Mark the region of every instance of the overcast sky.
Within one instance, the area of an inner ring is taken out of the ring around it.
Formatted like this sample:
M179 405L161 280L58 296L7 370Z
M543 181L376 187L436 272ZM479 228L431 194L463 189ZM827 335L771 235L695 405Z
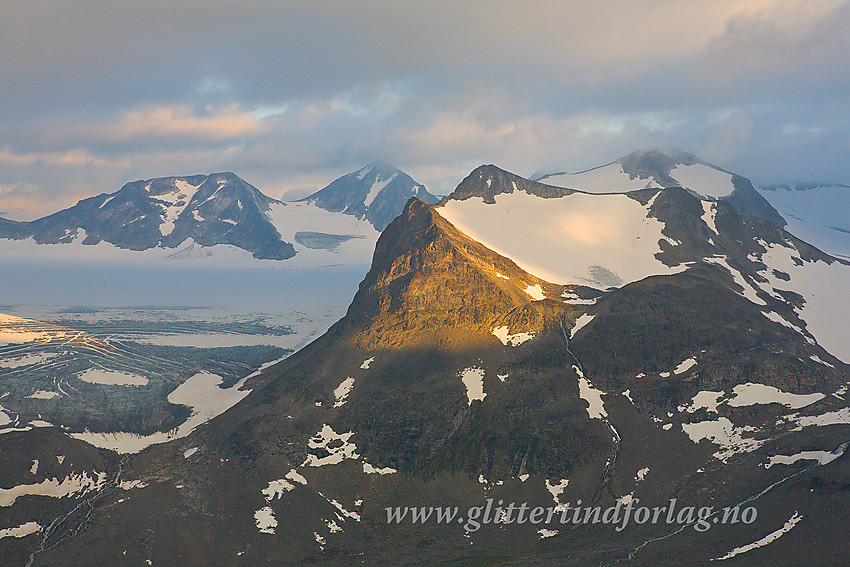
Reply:
M638 148L681 149L761 183L825 181L850 183L850 9L846 1L829 0L566 0L528 2L398 1L74 1L5 0L0 13L0 210L6 218L28 220L74 204L79 198L116 190L130 180L231 170L273 197L300 197L375 159L388 160L437 193L448 193L477 165L490 162L522 175L548 170L577 171L608 163Z

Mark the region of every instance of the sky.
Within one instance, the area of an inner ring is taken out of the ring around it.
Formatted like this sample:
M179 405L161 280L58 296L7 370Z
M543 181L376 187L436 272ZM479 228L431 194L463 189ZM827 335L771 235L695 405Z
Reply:
M488 162L524 176L547 171L579 171L608 163L637 149L681 149L760 184L811 182L850 183L850 4L835 0L672 0L440 1L194 1L77 1L4 0L0 25L0 217L27 221L70 206L83 197L117 191L126 181L231 170L275 199L302 197L375 160L391 162L437 194L448 194L475 167Z

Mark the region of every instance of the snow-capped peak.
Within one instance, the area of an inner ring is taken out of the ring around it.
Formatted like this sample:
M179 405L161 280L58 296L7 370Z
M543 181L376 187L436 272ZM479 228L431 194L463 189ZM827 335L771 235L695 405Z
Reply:
M741 212L768 220L779 226L785 226L785 220L753 187L748 179L704 161L693 155L685 152L653 149L655 150L639 150L606 165L574 173L560 172L538 176L537 181L550 185L591 193L622 193L647 188L681 187L703 200L726 200Z
M358 170L338 178L326 187L302 200L313 203L320 208L334 212L339 212L367 220L379 231L386 227L398 214L411 197L416 197L431 204L436 203L439 199L428 192L425 187L415 181L407 174L388 164L380 162L374 162Z

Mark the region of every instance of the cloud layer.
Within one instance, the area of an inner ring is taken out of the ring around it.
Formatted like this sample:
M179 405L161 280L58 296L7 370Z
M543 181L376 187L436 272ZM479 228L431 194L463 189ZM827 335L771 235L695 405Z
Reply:
M488 162L527 175L543 169L580 170L606 163L640 147L680 148L761 182L850 181L847 156L850 151L850 43L848 2L831 0L657 0L578 2L342 2L51 2L13 2L0 22L0 213L11 218L33 218L139 178L232 170L273 196L300 196L374 159L388 159L437 192L448 192L475 166Z

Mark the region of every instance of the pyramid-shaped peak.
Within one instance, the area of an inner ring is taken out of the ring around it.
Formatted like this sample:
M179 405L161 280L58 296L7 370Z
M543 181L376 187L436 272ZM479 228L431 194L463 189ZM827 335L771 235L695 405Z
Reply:
M349 308L344 324L358 329L358 341L364 345L400 345L422 340L422 330L428 329L427 335L470 335L489 336L492 323L517 308L523 308L535 300L527 291L528 287L536 288L552 297L560 297L562 287L549 283L521 269L516 263L473 240L440 215L438 210L415 197L406 203L403 211L383 232L376 245L371 268Z
M406 173L383 160L377 160L360 169L342 176L325 187L302 200L332 212L340 212L367 220L379 231L383 230L402 210L410 198L415 197L432 204L440 201L437 197L429 193L424 185L417 182Z

